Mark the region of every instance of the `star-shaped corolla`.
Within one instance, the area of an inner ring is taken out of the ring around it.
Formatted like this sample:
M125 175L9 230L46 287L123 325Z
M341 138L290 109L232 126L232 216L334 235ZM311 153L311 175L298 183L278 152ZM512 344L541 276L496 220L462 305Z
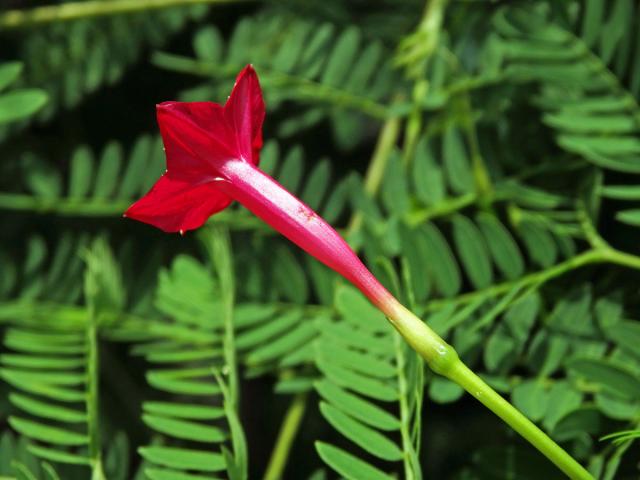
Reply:
M289 192L276 181L258 168L260 149L262 145L262 125L265 113L264 101L256 73L251 66L246 66L239 74L230 96L224 106L210 102L165 102L157 106L157 116L166 153L167 169L165 173L147 194L128 209L124 216L153 225L167 232L183 232L201 227L210 216L222 210L235 200L313 256L341 274L357 286L377 305L392 297L364 266L357 256L335 230L309 207Z

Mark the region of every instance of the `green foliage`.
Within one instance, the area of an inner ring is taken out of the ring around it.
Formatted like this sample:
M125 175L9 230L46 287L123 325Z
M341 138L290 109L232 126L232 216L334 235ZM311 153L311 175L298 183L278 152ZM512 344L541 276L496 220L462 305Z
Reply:
M220 256L230 258L229 250L213 248L213 260L218 269L218 275L213 277L210 270L188 256L177 257L169 270L161 271L155 305L159 312L171 318L170 322L124 324L118 335L120 339L131 338L141 342L132 349L133 355L141 355L153 366L147 373L147 380L151 387L170 396L165 399L144 402L142 420L151 430L167 437L166 443L141 447L138 453L151 464L144 471L149 478L189 478L186 471L207 472L226 471L229 478L243 480L247 478L247 459L244 435L237 417L237 392L231 389L237 383L236 370L228 364L233 361L235 345L233 326L225 317L233 314L233 292L225 295L226 287L219 282L233 282L229 272L222 269ZM229 378L224 380L218 372L222 367ZM231 439L232 449L225 447L223 442ZM184 441L192 442L193 448L182 446ZM218 425L224 418L229 426Z
M0 125L19 120L31 116L44 106L47 101L47 95L39 89L32 88L30 89L21 89L11 90L0 94ZM0 92L6 89L13 84L22 72L23 66L20 62L7 62L0 64Z
M505 67L504 74L517 81L538 81L542 91L535 101L544 113L543 122L556 132L556 141L560 147L603 169L634 174L640 173L638 158L640 147L637 137L640 127L640 107L637 99L640 94L639 53L633 48L636 11L637 7L631 2L617 0L613 9L604 11L600 2L585 1L580 36L548 18L543 9L506 11L496 19L497 30L503 37L498 45L504 56ZM619 211L615 218L624 223L638 226L637 209ZM607 195L622 199L634 199L623 186L612 186Z
M144 135L137 139L126 154L121 143L113 141L107 143L100 152L94 152L85 145L79 146L70 155L68 173L66 177L43 158L29 153L25 154L20 163L24 181L23 190L0 193L0 207L7 210L28 211L78 217L120 217L130 204L146 193L166 169L161 138ZM268 141L263 149L261 160L264 170L272 175L319 212L329 221L339 218L346 208L349 188L353 185L351 177L344 179L330 192L331 170L327 159L319 159L307 179L303 179L305 163L303 150L296 146L283 154L277 141ZM266 226L242 209L224 212L212 219L237 230L252 229L265 230ZM286 265L279 264L281 268L286 269Z
M0 438L0 475L10 478L25 478L30 480L34 478L38 479L57 480L60 478L52 465L45 461L40 461L32 454L28 451L28 444L24 437L15 438L11 432L4 432Z
M122 145L116 142L110 142L98 153L94 153L86 146L79 146L70 155L68 179L63 179L63 174L57 171L43 159L34 155L26 154L21 162L24 173L24 186L29 194L3 194L2 201L6 208L35 210L43 212L52 211L63 215L106 216L120 214L136 198L145 193L164 170L164 160L160 138L152 138L146 135L140 137L134 144L128 155L124 154Z
M380 42L368 42L354 25L342 31L328 23L318 24L286 14L270 13L244 18L236 27L226 44L217 28L209 25L198 31L193 38L194 59L158 51L153 58L154 63L162 68L213 78L217 84L205 84L182 94L184 99L219 98L229 89L232 79L245 64L252 63L258 69L268 108L275 110L286 100L312 105L298 114L290 115L279 127L279 135L286 138L295 134L304 128L311 128L329 115L335 140L341 148L351 148L365 135L362 114L378 118L386 118L388 109L383 103L397 86L398 79L385 60L385 50Z
M42 236L35 235L27 239L24 246L24 258L20 259L16 256L3 262L5 273L2 292L4 297L15 297L24 301L40 299L71 305L77 301L82 292L82 283L83 263L81 257L76 254L87 246L89 241L87 235L74 236L69 231L60 236L58 243L52 249Z
M99 433L98 429L97 384L99 380L97 336L105 313L110 317L122 307L123 296L115 261L103 239L97 239L86 253L88 266L85 276L84 296L88 308L79 316L72 319L63 315L49 317L44 321L31 318L7 329L3 340L7 353L0 356L0 377L15 390L8 399L21 414L8 417L9 426L28 439L27 450L35 456L48 461L90 466L95 475L102 471Z
M117 15L94 19L80 19L69 24L55 24L38 28L20 44L16 54L25 61L23 84L31 88L14 94L15 98L2 97L7 105L19 105L25 113L12 108L17 118L21 118L39 109L46 98L40 88L47 94L50 100L38 116L39 121L50 121L59 108L71 109L77 106L86 96L94 93L102 87L116 84L122 77L129 66L138 60L146 47L160 47L191 18L201 18L206 12L206 7L200 5L186 8L155 12L142 15ZM9 119L0 114L0 124ZM0 138L6 133L0 131ZM0 112L3 104L0 100Z
M268 109L260 167L340 230L383 284L455 347L465 362L601 480L637 477L640 371L637 281L640 214L640 33L638 2L593 0L518 2L329 2L207 7L183 0L174 6L125 2L64 2L46 7L68 16L20 17L1 32L0 53L0 278L0 477L30 479L117 479L189 480L262 478L266 450L273 448L267 478L423 478L556 478L557 472L534 452L517 442L454 383L425 372L422 363L367 300L332 271L304 254L243 208L235 205L213 217L201 233L170 237L119 217L165 170L164 152L153 122L153 103L173 99L224 102L238 71L249 62L257 68Z
M410 434L419 416L421 401L417 356L407 348L387 326L384 316L367 302L360 293L350 287L343 287L336 292L336 308L340 315L338 320L324 322L320 336L313 346L315 363L322 377L313 384L321 398L319 409L328 423L362 451L386 462L405 462L403 467L386 466L382 469L362 460L358 460L341 448L324 442L315 444L319 455L332 468L346 478L394 478L385 472L391 469L404 468L406 477L421 478L415 443ZM394 434L402 437L401 445L389 436ZM388 412L391 405L394 413Z

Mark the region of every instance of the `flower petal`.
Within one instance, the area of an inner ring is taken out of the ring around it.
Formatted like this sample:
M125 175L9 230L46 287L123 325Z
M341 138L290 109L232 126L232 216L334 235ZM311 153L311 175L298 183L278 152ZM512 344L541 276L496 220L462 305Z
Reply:
M170 177L165 173L146 195L129 207L124 216L155 226L166 232L180 232L199 228L213 214L226 208L233 200L216 188L215 182L204 183L194 186L190 183Z
M259 164L259 152L262 145L262 126L265 114L265 107L259 81L255 71L251 65L247 65L239 74L230 96L224 107L224 114L236 140L236 151L240 152L241 156L255 165Z
M173 178L178 178L198 184L214 178L218 175L218 169L225 161L238 157L232 133L223 114L223 106L210 102L165 102L157 105L157 117L167 157L167 168Z

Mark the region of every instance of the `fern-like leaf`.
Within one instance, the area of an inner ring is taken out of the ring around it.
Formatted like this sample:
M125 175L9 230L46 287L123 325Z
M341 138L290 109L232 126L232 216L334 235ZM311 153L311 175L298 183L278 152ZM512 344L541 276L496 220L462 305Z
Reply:
M331 24L317 25L290 15L262 15L240 21L226 46L216 27L205 27L194 36L195 59L159 52L154 55L153 62L160 67L225 81L222 88L204 85L186 93L184 99L219 98L237 72L247 63L254 63L260 72L261 83L266 95L268 108L276 108L283 100L293 100L314 106L298 115L291 116L280 126L280 134L288 136L316 124L328 116L332 122L334 135L338 144L344 148L352 147L363 135L363 121L355 111L381 120L390 115L385 103L399 79L384 60L384 48L376 41L365 46L361 32L354 26L339 33Z
M177 32L191 18L200 18L206 13L207 7L202 5L152 12L144 15L116 15L99 18L79 18L67 25L56 23L33 30L19 44L18 54L25 64L23 86L41 89L49 96L49 101L37 116L40 121L50 120L59 108L71 109L76 106L87 96L104 86L117 83L130 65L137 61L146 46L161 46L171 34ZM26 126L24 122L11 130L0 130L0 139L13 130Z
M6 92L0 93L0 125L24 119L34 114L44 106L48 98L45 92L39 89L33 88L27 89L12 89ZM6 62L0 64L0 92L6 89L14 83L19 77L23 69L23 64L19 62Z
M531 10L505 9L496 19L497 30L503 35L502 46L505 58L507 75L518 80L536 80L542 84L541 94L536 103L545 111L544 122L556 131L558 144L563 148L602 168L631 173L640 173L640 142L636 139L640 127L640 109L634 95L639 91L634 78L627 88L625 81L633 29L634 3L619 0L608 18L595 19L594 2L586 2L584 37L580 37L568 30L546 19L542 8ZM617 61L612 58L617 51ZM611 63L615 72L609 70ZM599 41L599 47L593 45Z
M104 321L103 313L116 311L123 306L123 294L114 260L104 240L96 240L86 254L85 295L88 307L82 316L72 322L68 319L58 322L56 318L49 318L46 322L22 323L7 330L3 343L9 352L0 356L0 377L14 389L8 399L22 413L8 418L12 428L29 439L28 450L36 456L49 461L90 466L96 475L102 471L100 435L98 428L98 347L97 340L99 324Z
M337 291L336 306L341 318L337 321L327 319L322 327L320 337L314 344L316 364L322 377L313 384L321 397L320 410L325 419L360 452L364 452L385 462L388 469L399 469L393 464L404 460L408 475L420 478L419 464L409 460L417 455L410 435L412 417L417 404L414 395L422 386L411 385L404 361L408 352L403 344L394 340L396 334L390 329L386 319L353 288L343 287ZM335 445L321 442L316 444L319 455L328 465L346 478L352 479L365 478L394 478L385 471ZM393 433L400 434L402 441L400 445L388 435ZM416 361L412 353L409 358ZM396 413L389 413L391 407Z

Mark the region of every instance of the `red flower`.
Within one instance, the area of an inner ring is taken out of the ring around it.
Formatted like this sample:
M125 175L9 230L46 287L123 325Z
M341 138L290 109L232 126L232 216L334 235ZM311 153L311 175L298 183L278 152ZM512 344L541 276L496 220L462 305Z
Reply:
M228 161L238 161L258 165L262 138L261 130L265 112L264 104L258 80L253 68L249 65L240 72L230 96L224 106L209 102L165 102L157 105L157 117L167 157L167 169L165 173L145 196L128 209L125 216L153 225L167 232L182 232L198 228L213 214L226 208L233 199L220 188L220 183L226 180L222 169Z
M125 216L153 225L167 232L182 232L198 228L213 214L227 207L232 200L236 200L307 252L341 274L363 291L375 304L389 306L393 298L368 270L337 232L311 209L258 168L260 149L262 145L261 129L264 116L264 104L257 76L252 67L247 65L240 73L229 98L224 106L208 102L166 102L157 106L157 114L167 158L167 171L146 195L127 210Z

